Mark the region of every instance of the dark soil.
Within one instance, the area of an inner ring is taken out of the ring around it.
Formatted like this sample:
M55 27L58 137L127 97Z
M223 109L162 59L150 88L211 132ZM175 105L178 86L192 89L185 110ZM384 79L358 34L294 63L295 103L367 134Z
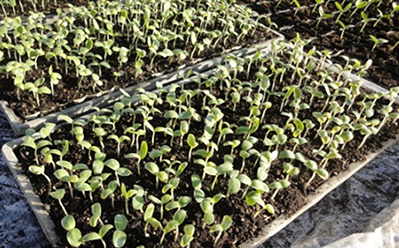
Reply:
M216 216L216 223L219 223L223 215L230 215L233 221L232 227L225 232L217 244L213 244L216 235L209 233L208 228L203 228L202 211L194 200L184 209L189 212L184 224L193 223L196 227L195 238L190 247L194 248L205 247L237 247L242 243L259 234L263 227L281 214L291 215L307 202L306 197L325 181L317 177L308 188L304 190L304 185L313 173L297 161L293 161L294 166L300 167L301 173L289 179L293 184L288 188L279 192L274 202L268 200L273 192L264 193L266 201L274 206L276 213L272 216L264 212L255 218L253 217L259 206L249 207L241 197L243 190L216 204L213 211ZM326 168L332 177L347 169L352 162L364 160L366 155L380 148L382 142L395 138L397 134L398 123L388 123L378 135L370 137L362 149L358 149L363 137L355 131L355 138L347 144L346 148L340 152L342 156L341 160L330 160ZM50 189L45 179L40 176L34 176L28 172L28 168L34 160L33 149L25 147L17 147L15 150L22 168L26 173L49 213L57 226L57 233L61 239L60 246L66 247L65 233L60 224L60 220L64 215L56 201L49 196ZM148 156L142 163L141 177L137 175L137 161L126 159L122 155L135 151L126 143L122 144L120 157L116 156L116 142L104 139L107 158L118 158L119 162L134 173L128 177L120 177L121 181L131 189L135 183L145 188L147 195L161 196L159 190L155 188L154 176L144 169L143 165L151 160ZM168 234L162 246L158 245L161 232L149 228L149 238L144 235L143 213L131 210L128 216L129 222L127 231L128 237L126 247L134 247L144 244L148 247L180 247L173 241L174 233ZM88 224L87 218L91 216L90 207L92 202L77 192L72 200L68 192L62 201L70 214L74 216L77 222L77 226L84 234L94 230ZM84 150L74 142L75 138L71 133L71 127L63 126L55 131L51 136L53 140L71 140L68 154L63 159L73 163L84 163L90 166L87 150ZM240 117L249 115L249 103L241 101L234 112L231 101L227 101L218 107L225 113L223 120L240 126L246 123ZM113 223L113 217L119 213L124 213L124 201L119 192L116 193L115 210L111 206L110 201L100 199L99 190L93 193L94 202L100 202L103 210L102 219L105 223ZM202 174L201 166L194 164L193 160L200 157L194 155L192 161L180 177L180 184L175 193L179 196L193 196L193 191L190 178L192 174ZM281 115L279 106L282 100L274 96L269 99L273 104L267 115L263 124L278 124L285 123L287 118ZM182 148L179 144L179 138L175 138L172 147L172 151L163 157L172 160L187 161L189 146L184 142ZM213 191L209 188L214 177L206 176L202 187L207 197L226 192L226 178L220 177ZM305 145L297 147L297 151L320 163L320 158L314 156L312 150L320 148L321 142L319 138L313 138ZM132 125L132 114L124 114L114 129L109 125L103 125L109 134L114 133L120 136L126 128ZM273 162L266 181L267 185L286 176L281 169L283 161L279 158ZM149 151L170 143L170 138L157 133L154 145L151 145L151 134L144 138L149 145ZM246 161L244 173L251 178L256 178L255 156L251 156ZM89 123L84 129L84 138L93 145L101 146ZM224 154L230 154L230 148L220 145L218 150L211 159L217 165L222 163ZM324 105L316 102L311 110L301 111L299 118L304 119L308 118L316 122L311 111L320 111ZM203 120L199 122L192 121L189 131L197 137L201 136L205 124ZM206 111L202 110L202 96L196 95L192 101L192 105L202 117L206 116ZM165 126L169 120L165 119L162 114L156 114L150 122L154 127ZM59 182L54 178L52 165L47 165L46 174L50 176L55 187L68 189L64 183ZM213 88L212 94L221 99L225 98L225 90L220 91L217 82ZM241 161L236 148L233 156L235 156L234 169L240 169ZM156 106L162 113L170 108L166 102ZM262 140L264 136L264 131L260 129L252 135ZM243 139L240 135L230 134L226 140ZM265 147L258 141L253 147L262 152ZM288 80L283 80L282 85L276 85L276 91L282 90ZM173 214L165 210L164 220L170 220ZM198 84L192 83L183 87L195 90ZM98 247L102 244L93 242L83 247ZM378 100L376 108L380 109L385 100ZM293 148L287 142L280 150ZM105 238L107 242L111 242L112 234L107 234ZM164 163L157 163L161 170L168 166ZM312 129L307 137L315 137L315 130ZM142 123L141 116L137 116L136 123ZM304 94L303 101L309 100L309 95ZM286 107L283 111L292 112L291 107ZM145 197L145 203L149 204L149 199ZM204 148L202 144L195 149ZM217 134L212 141L216 142ZM111 172L108 168L103 172ZM155 217L160 217L156 211ZM246 78L240 75L241 80ZM183 236L180 231L179 237Z
M397 15L389 20L383 19L373 28L374 22L369 22L362 33L360 31L363 24L359 11L350 18L351 11L343 14L340 20L347 25L351 24L356 26L346 30L342 39L340 38L341 32L341 26L335 22L336 14L334 18L322 20L318 26L316 25L319 14L317 9L312 13L312 7L304 7L299 9L295 16L295 5L290 5L283 2L276 10L273 6L279 1L256 1L260 4L253 4L249 6L261 13L271 14L271 20L277 24L281 33L288 39L295 38L298 32L303 39L312 39L307 48L309 49L314 46L319 50L327 49L333 52L337 56L332 59L342 64L347 62L338 55L344 55L350 58L354 58L364 63L369 59L373 59L373 64L368 71L367 79L375 83L387 88L399 85L399 45L391 52L391 48L399 39L399 19ZM375 50L371 52L374 43L369 36L370 34L376 37L389 40L389 43L377 46ZM378 17L378 13L376 8L373 3L366 12L369 17ZM337 10L332 0L327 8L325 8L325 13L330 13ZM379 9L385 13L391 4L387 1L381 3ZM310 5L309 1L300 1L302 6L306 5ZM282 10L291 10L282 14L277 13Z
M15 13L12 7L8 4L4 5L7 15L7 17L27 16L29 12L41 12L46 15L55 14L57 9L61 9L62 10L68 7L68 4L71 4L75 6L86 6L91 0L43 0L45 3L45 7L43 10L42 4L42 0L37 1L36 11L33 6L30 2L26 1L22 1L23 9L21 7L18 0L17 0L17 4L15 7ZM0 20L4 19L5 16L3 11L0 9Z
M143 58L144 62L143 73L136 79L134 62L136 58L135 52L132 52L127 63L120 65L118 62L118 56L115 52L112 56L107 56L107 61L111 67L110 69L102 68L102 78L103 86L92 87L94 83L90 77L84 77L81 88L77 87L80 80L75 74L75 67L69 64L68 69L69 74L65 75L64 62L60 62L58 66L54 65L54 61L48 61L42 56L38 61L38 69L29 71L26 76L26 82L33 81L41 77L45 77L47 81L43 84L50 87L48 72L48 68L52 65L55 71L60 73L63 76L58 85L55 86L55 95L40 95L40 106L38 106L32 93L25 91L21 93L20 101L17 97L17 90L13 83L13 77L6 78L6 74L0 74L0 99L7 101L15 114L23 119L26 116L38 113L42 116L58 111L60 111L68 107L75 105L74 100L79 100L85 97L87 100L100 94L105 91L120 87L120 88L141 83L153 78L155 74L163 74L172 72L183 65L189 66L194 64L201 60L205 60L217 57L229 50L239 47L247 47L274 38L274 34L262 29L258 29L252 37L247 36L242 38L238 44L235 37L226 40L226 44L220 43L214 48L205 49L199 56L195 55L192 61L189 57L183 61L175 59L167 59L157 56L154 62L154 68L150 68L150 59L147 57ZM179 41L173 49L179 48L187 51L190 55L193 48L190 42L188 45L183 42ZM117 37L115 42L120 47L122 46L129 47L130 44L125 37ZM103 48L94 48L92 52L98 54L104 54ZM122 71L125 73L117 79L112 73ZM147 44L139 44L139 48L148 51ZM89 67L93 72L99 74L98 68L94 67ZM88 57L85 64L90 64L93 59ZM8 60L4 60L0 64L6 64ZM159 51L163 50L162 44ZM200 40L204 37L197 37Z

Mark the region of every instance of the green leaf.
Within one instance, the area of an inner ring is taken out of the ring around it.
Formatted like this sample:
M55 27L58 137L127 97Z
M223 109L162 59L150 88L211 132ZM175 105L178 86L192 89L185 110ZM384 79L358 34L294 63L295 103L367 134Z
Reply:
M250 141L246 140L242 142L241 146L242 150L245 150L246 151L252 148L253 145Z
M291 184L291 182L287 181L289 180L283 179L281 181L280 179L280 184L282 188L286 188L290 186Z
M169 221L166 225L164 229L164 233L168 233L176 229L178 226L179 225L177 221L176 220L172 220L170 221Z
M250 184L251 186L252 181L248 176L244 174L241 174L237 176L237 179L239 179L241 183L249 186Z
M256 180L252 180L251 186L257 190L261 191L262 192L269 192L269 187L263 182L259 180L255 179Z
M64 181L67 176L68 178L69 174L66 170L62 169L59 169L55 171L54 174L56 177L58 179L62 181ZM31 170L30 168L29 166L29 170Z
M120 176L124 177L128 177L128 176L132 175L132 173L129 169L125 168L121 167L123 168L118 168L117 170L117 174Z
M100 237L104 238L103 237L114 227L110 224L108 224L104 225L104 226L100 228L99 233Z
M167 182L169 178L168 179L168 174L164 171L159 171L161 172L157 172L155 176L162 182L167 183Z
M170 203L166 204L165 209L168 211L170 211L174 209L180 208L180 206L179 202L175 201L171 201L173 202L168 202Z
M205 197L205 193L200 189L195 189L194 192L194 199L195 199L197 203L201 203L203 201Z
M156 219L152 217L148 219L147 222L156 229L158 229L158 228L163 230L162 224Z
M92 165L93 173L96 175L101 174L103 171L104 167L104 163L102 161L96 160L95 160Z
M102 239L101 238L101 237L98 233L94 232L90 232L92 233L89 233L83 236L81 240L83 242L88 242L98 240Z
M209 233L219 232L223 231L223 227L219 224L215 224L217 225L213 225L210 229L209 231L211 232Z
M159 168L155 163L151 162L145 164L145 168L152 174L155 175L158 171L159 173Z
M177 225L181 225L184 221L186 217L186 211L184 210L178 210L174 215L173 219L179 224Z
M144 204L144 198L141 196L135 196L132 200L132 206L135 210L139 210L142 209L142 208Z
M182 238L180 244L183 248L184 247L188 246L190 242L194 239L192 236L185 234Z
M78 247L82 244L81 240L82 236L81 231L78 229L76 228L69 231L68 230L67 236L67 240L70 245L74 247Z
M144 214L144 221L148 222L146 221L153 216L153 213L155 208L154 204L149 204L146 209L145 213Z
M164 115L165 118L169 119L174 118L172 119L177 119L179 116L176 111L170 110L168 111L166 111Z
M315 171L318 176L325 180L327 180L329 177L329 173L323 168L318 168L320 169L316 169Z
M185 225L184 229L184 233L190 236L193 236L195 231L195 226L191 224L187 224L189 225Z
M31 173L35 175L40 175L44 174L45 170L45 166L39 166L31 165L33 166L29 166L29 168L28 168Z
M261 197L261 195L255 191L252 191L248 193L246 197L246 203L250 206L254 206L252 205L258 204L262 206L262 209L265 205L265 204Z
M143 141L141 144L139 155L139 156L141 160L145 158L147 154L148 150L148 146L146 141Z
M114 218L114 220L115 228L120 231L124 231L126 228L128 222L127 218L123 215L121 214L117 214Z
M124 246L126 242L127 238L127 236L125 232L118 230L116 230L113 234L113 243L114 247L115 247L119 248Z
M232 224L232 220L230 216L225 215L222 220L221 225L223 230L226 231Z
M119 162L115 159L108 159L104 164L111 169L115 171L120 168L120 166Z
M41 86L38 90L38 94L50 94L52 93L50 89L48 87L44 86L42 88Z
M62 160L64 161L57 161L56 163L57 165L62 167L68 170L72 170L73 168L73 166L70 162L66 161Z
M54 198L55 199L59 200L63 199L63 198L65 194L65 189L59 189L55 191L50 193L50 196Z
M204 218L204 220L205 224L210 225L214 223L215 219L215 217L213 213L205 213Z
M61 224L63 228L67 231L69 231L75 228L76 224L74 217L70 215L66 215L68 216L63 217L61 221Z
M211 166L205 166L204 168L204 172L209 175L214 176L216 176L218 172L217 169Z
M270 189L281 189L282 187L282 185L278 182L273 182L269 185Z
M230 178L228 181L228 193L230 194L234 194L238 192L240 190L241 184L240 180L239 180L236 178Z
M280 152L279 157L281 159L288 159L293 160L295 159L295 155L292 151L288 150L283 150L285 151Z
M184 197L180 197L178 200L178 202L181 208L183 208L187 206L191 201L191 197L187 196L182 196Z

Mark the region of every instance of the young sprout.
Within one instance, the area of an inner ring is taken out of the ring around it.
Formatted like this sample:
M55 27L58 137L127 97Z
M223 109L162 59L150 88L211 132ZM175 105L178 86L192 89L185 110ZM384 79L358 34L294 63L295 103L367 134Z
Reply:
M91 218L90 216L89 222L90 226L95 227L97 226L98 222L100 222L101 226L104 226L103 221L102 223L101 218L102 208L100 203L95 203L91 206L92 216Z
M177 222L176 229L175 227L175 232L176 232L174 241L176 242L178 238L179 234L179 226L182 225L185 219L187 214L185 210L177 210L174 215L173 218L173 220Z
M63 228L67 231L67 233L66 237L69 244L73 247L79 247L82 243L81 238L82 240L82 235L80 230L74 226L76 226L76 223L74 217L70 215L66 215L61 221L61 224Z
M229 229L232 224L232 220L230 216L225 215L222 220L220 224L217 224L213 225L210 229L210 233L218 232L218 234L214 242L214 244L216 244L224 231L228 231L226 230Z
M165 209L168 211L170 211L174 209L180 210L182 208L186 207L191 201L191 197L185 196L183 196L179 198L178 201L172 201L167 204L166 203Z
M138 160L137 165L138 175L141 175L140 168L140 163L147 155L148 150L148 146L146 141L142 141L138 155L137 153L130 153L125 155L125 158L131 159L132 158L136 158Z
M190 246L190 244L194 238L193 238L195 230L195 226L190 224L184 226L184 234L182 238L181 239L180 245L183 247L185 247L189 248Z
M130 198L134 196L137 192L135 190L131 189L127 191L126 187L124 183L122 183L121 186L121 192L123 196L125 199L125 208L126 214L129 214L128 201Z
M111 204L113 209L115 209L115 205L114 204L115 200L114 195L115 190L118 188L118 182L115 180L112 181L108 183L108 188L102 191L101 194L101 199L105 199L109 196L111 196Z
M150 153L149 155L151 159L154 159L159 157L159 162L167 162L167 160L165 159L163 159L163 155L164 155L171 152L171 147L167 145L163 145L160 149L161 150L155 149L153 149Z
M97 127L93 129L93 131L95 134L99 139L100 144L102 148L105 148L103 141L103 137L107 135L108 134L106 130L105 132L105 129L101 127ZM119 142L117 149L119 148L120 149L120 144ZM109 139L109 136L106 138ZM122 138L124 136L123 134ZM118 140L117 143L119 140L118 138ZM120 151L120 150L116 150L119 151Z
M233 163L234 159L230 156L229 155L225 155L224 162L218 166L217 166L216 170L217 172L215 176L211 186L211 190L213 190L216 184L217 180L220 175L224 175L233 171Z
M121 144L122 142L126 141L130 141L130 137L129 137L125 135L123 135L119 137L117 135L113 134L112 134L108 136L107 139L111 139L116 141L117 143L117 154L118 158L120 156Z
M135 191L136 192L135 195L132 200L132 206L134 210L138 210L141 212L143 212L144 201L144 197L143 197L145 193L144 188L138 185L134 185L133 188Z
M127 238L127 236L125 232L124 232L127 226L128 222L127 218L123 215L121 214L117 214L114 218L114 225L116 230L114 231L112 239L113 246L119 248L124 246L126 242Z
M50 193L50 196L57 200L58 200L60 206L65 215L67 216L68 214L62 202L63 197L64 199L65 193L65 189L59 189L55 191Z
M308 168L313 171L313 173L310 179L305 183L304 188L307 189L315 177L317 175L324 180L327 180L329 176L328 171L323 168L318 168L318 166L316 162L312 160L306 160L304 163L304 165Z
M39 78L33 83L29 82L24 85L24 90L27 90L33 93L33 95L36 100L37 105L40 106L40 95L45 94L51 94L51 90L46 86L41 86L45 81L45 79L43 78Z
M229 174L230 177L228 181L228 185L226 197L229 197L230 194L234 194L238 193L238 192L241 188L241 181L237 178L239 175L239 171L237 170L232 170Z
M348 3L345 7L342 7L340 3L337 1L335 1L335 5L337 9L338 9L340 13L338 15L336 19L336 22L337 24L343 14L346 12L347 12L351 9L352 5L352 3Z
M350 25L345 25L342 21L338 21L338 23L341 27L341 31L342 29L340 36L340 38L342 41L345 31L355 27L354 25L348 24Z
M31 173L35 175L41 175L46 179L48 183L50 188L52 188L52 184L50 179L45 173L45 166L43 165L39 166L35 165L30 165L32 166L28 166L30 167L28 168Z
M64 169L59 169L54 172L54 174L58 180L62 181L63 182L67 182L69 187L70 191L71 198L75 197L74 196L73 190L72 183L76 183L79 179L77 175L72 175L73 168L71 166L70 172ZM57 162L59 165L59 162L65 162L63 161L59 161Z
M188 155L188 159L189 163L191 161L192 151L192 150L198 146L198 142L197 144L196 139L194 135L193 134L189 134L187 138L187 143L189 146L190 147Z
M248 151L253 147L253 143L248 140L244 140L241 145L241 150L239 154L239 155L242 159L242 165L240 171L240 172L244 172L243 171L245 167L245 160L250 157L251 154Z
M126 177L131 175L132 173L129 169L122 167L120 167L120 162L115 159L109 159L104 162L104 165L113 170L116 178L117 185L120 185L119 176L121 176Z
M175 220L174 219L166 223L165 227L162 226L161 222L156 219L153 217L147 219L147 223L149 223L155 229L161 229L162 231L162 235L159 243L161 246L167 233L171 232L171 231L175 230L179 227L179 223Z
M378 45L386 43L390 42L389 41L385 39L374 37L376 36L370 35L369 34L370 39L374 42L374 44L371 50L371 52L373 52L377 46Z
M166 172L164 171L160 171L158 166L154 163L152 162L150 162L145 164L145 168L152 174L155 176L156 182L156 187L158 190L159 182L160 181L164 183L167 183L168 181L168 176Z
M239 146L241 144L240 140L234 140L232 141L228 141L223 144L223 146L231 146L231 150L230 154L232 157L235 148Z
M319 6L318 11L319 9L319 17L317 18L318 20L316 24L316 27L318 27L320 23L323 19L328 19L333 17L333 14L325 13L323 7L324 6Z
M170 190L170 196L171 194L173 200L174 196L174 191L178 186L180 182L180 178L175 177L175 178L170 179L168 183L167 184L163 186L162 191L163 195L164 194Z
M39 164L38 154L38 150L44 147L52 145L52 144L50 141L46 140L41 140L36 143L34 138L33 137L34 132L35 134L35 130L31 129L27 129L29 130L26 130L26 135L27 135L25 139L21 145L24 146L26 146L32 148L34 151L35 158L36 164Z
M109 224L105 224L107 225L102 226L99 231L98 233L94 232L89 233L83 236L81 240L83 242L89 242L93 241L100 240L103 246L103 248L105 248L107 247L104 237L113 227L113 225Z
M262 198L261 194L256 191L250 191L246 196L246 202L249 206L253 206L257 204L261 206L261 209L255 213L254 217L257 217L262 211L267 210L270 214L274 214L275 211L273 206L270 204L266 204L262 199Z
M160 198L162 199L159 199L152 195L148 196L150 197L148 198L156 204L160 205L160 219L163 219L164 205L171 201L173 199L171 195L169 194L165 194Z
M54 72L53 69L52 64L49 68L50 81L51 89L51 93L54 97L54 85L56 85L60 82L58 81L63 77L58 73Z
M374 21L377 19L375 18L369 18L366 13L362 11L361 14L363 24L360 30L360 33L362 33L364 29L369 22Z

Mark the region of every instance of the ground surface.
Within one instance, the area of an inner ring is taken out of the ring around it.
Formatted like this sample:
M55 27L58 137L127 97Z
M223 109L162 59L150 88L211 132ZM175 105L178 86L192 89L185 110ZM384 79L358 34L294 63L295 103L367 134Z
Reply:
M387 207L399 197L399 144L396 144L338 188L329 194L320 202L297 219L286 228L264 244L264 247L321 247L334 242L354 233L367 231L377 214ZM0 161L0 248L24 247L35 248L40 248L48 245L36 219L30 209L16 182L13 178L1 156ZM0 113L0 142L1 146L13 138L12 130L8 125L4 116Z

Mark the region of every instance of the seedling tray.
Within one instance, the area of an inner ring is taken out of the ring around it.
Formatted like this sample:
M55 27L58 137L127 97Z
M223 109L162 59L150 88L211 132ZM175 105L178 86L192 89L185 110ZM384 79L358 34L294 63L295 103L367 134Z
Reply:
M123 94L118 90L113 89L100 95L95 95L87 97L93 99L84 101L75 106L69 107L61 111L53 113L24 122L15 113L9 106L6 101L0 101L0 110L5 114L7 119L16 135L17 136L24 135L25 130L29 128L37 129L43 126L45 122L51 122L56 123L58 115L67 115L74 119L88 112L94 107L101 107L109 105L123 98ZM152 79L144 83L128 87L124 89L129 94L133 92L138 88L143 88L147 90L152 90L156 88L156 83L160 83L165 86L179 80L187 74L190 70L194 73L201 73L211 69L218 64L224 64L224 56L229 55L239 56L239 57L252 54L259 48L261 48L269 46L273 40L282 40L284 36L273 30L269 31L277 37L247 48L233 48L227 51L225 55L201 62L189 67L185 67Z
M319 187L317 188L315 192L308 195L306 199L307 203L291 216L281 215L264 227L260 235L242 244L240 247L247 248L257 247L269 238L282 229L296 218L323 198L327 194L342 183L357 171L366 165L377 156L399 139L399 135L394 139L388 140L382 144L382 147L375 152L369 154L365 160L348 165L348 170L343 172L336 176L331 178ZM23 142L24 138L20 138L3 145L2 152L8 166L16 179L26 197L42 228L49 241L54 247L57 246L58 237L55 233L55 225L45 208L39 197L34 193L32 185L27 177L23 173L22 169L18 167L19 162L15 153L14 152L14 148L18 147ZM362 87L371 90L378 90L375 85L367 81L365 81ZM195 77L179 82L182 84L192 81ZM202 75L203 76L210 75L214 70L210 70ZM93 114L88 114L83 117L84 120L88 118ZM133 102L139 101L138 97L134 97ZM40 134L35 134L37 138Z

